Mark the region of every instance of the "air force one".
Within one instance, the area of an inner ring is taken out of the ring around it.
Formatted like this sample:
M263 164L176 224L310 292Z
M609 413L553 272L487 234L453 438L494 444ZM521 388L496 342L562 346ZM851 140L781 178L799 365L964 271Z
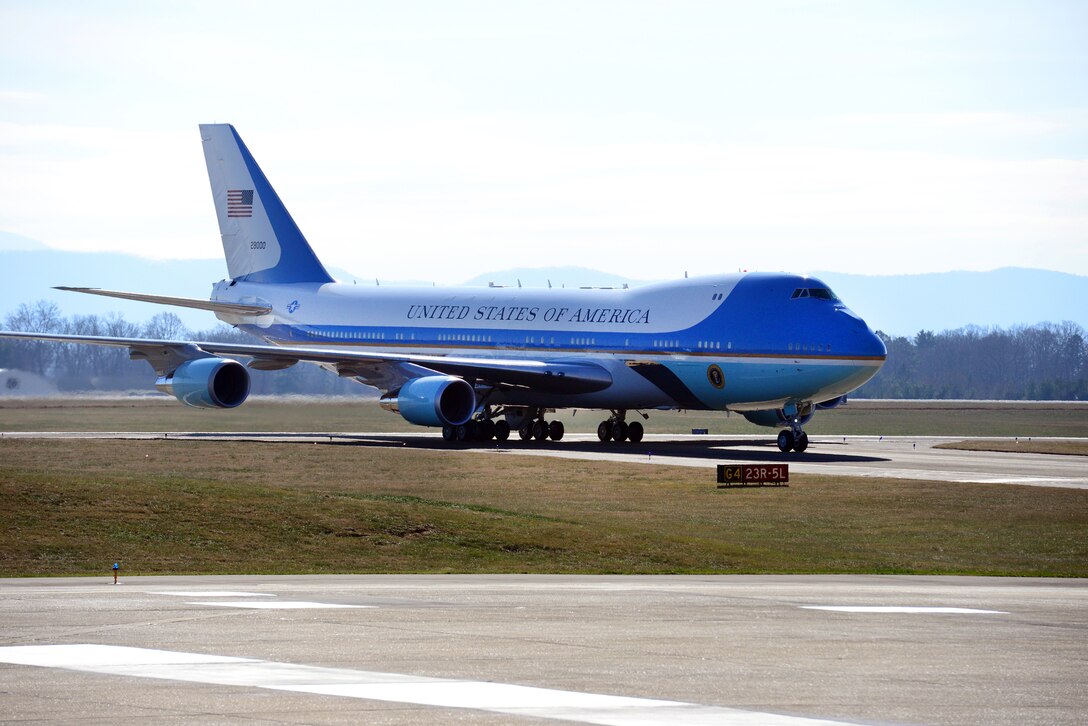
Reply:
M627 413L674 409L738 411L754 424L780 429L777 442L783 452L806 450L809 441L803 427L818 408L831 408L876 374L887 356L883 341L820 280L788 274L749 273L698 277L622 289L365 286L336 282L327 272L233 126L218 124L199 126L230 279L215 283L209 300L84 288L60 289L213 311L216 317L265 341L264 345L2 332L0 336L126 347L132 358L146 360L158 373L157 388L196 408L232 408L244 403L250 391L250 370L278 370L306 361L381 390L381 406L420 426L440 427L446 441L506 440L514 429L524 440L562 439L563 422L545 418L549 412L570 408L607 411L597 430L601 441L640 441L644 425ZM231 356L249 359L245 366Z

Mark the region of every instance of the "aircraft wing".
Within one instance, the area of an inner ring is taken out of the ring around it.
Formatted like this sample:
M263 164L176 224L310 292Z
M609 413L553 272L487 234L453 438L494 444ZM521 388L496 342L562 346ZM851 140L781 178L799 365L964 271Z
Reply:
M447 374L486 384L524 387L550 393L587 393L602 390L612 384L611 374L601 365L586 361L542 361L529 359L462 356L441 356L351 351L322 348L188 341L174 341L134 338L0 331L0 338L38 340L68 343L129 347L131 358L145 360L161 375L167 375L185 360L221 356L243 356L252 358L248 367L260 370L273 370L288 367L300 361L316 363L335 368L341 376L356 377L387 392L395 390L410 379L428 375Z

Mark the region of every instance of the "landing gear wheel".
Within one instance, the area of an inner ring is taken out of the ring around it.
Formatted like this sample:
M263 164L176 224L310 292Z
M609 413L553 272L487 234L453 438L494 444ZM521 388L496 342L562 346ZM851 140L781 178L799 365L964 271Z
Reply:
M474 430L470 422L456 427L456 440L459 442L463 442L471 440L474 436Z
M628 424L627 439L633 443L637 443L641 441L644 435L644 428L642 424L636 420Z
M551 440L556 441L560 441L563 437L565 432L565 428L562 422L557 420L549 423L548 428L548 435Z
M808 434L801 432L796 438L793 448L794 452L800 453L806 450L809 444Z
M511 432L510 426L508 422L504 420L500 420L494 423L494 438L500 442L508 440Z
M785 454L794 448L795 442L793 433L789 429L784 429L778 434L777 441L778 448Z
M519 427L518 431L519 437L524 441L529 441L532 437L532 427L531 423L524 423Z
M599 425L597 431L598 438L602 442L608 442L612 437L612 425L610 421L602 421Z
M490 419L485 419L477 422L477 440L483 442L490 441L495 435L495 429L496 425L494 421Z
M538 419L532 423L532 437L538 441L544 441L548 436L549 430L547 422L543 419Z
M456 427L448 425L442 426L442 437L444 441L449 442L456 440Z
M612 437L615 442L620 443L627 439L628 433L628 424L623 421L616 421L612 427Z

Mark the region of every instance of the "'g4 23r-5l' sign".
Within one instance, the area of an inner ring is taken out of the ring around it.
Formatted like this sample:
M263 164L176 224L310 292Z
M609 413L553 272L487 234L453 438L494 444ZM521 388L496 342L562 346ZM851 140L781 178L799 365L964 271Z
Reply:
M767 485L780 486L787 486L789 480L787 464L742 464L732 465L718 464L717 469L717 481L720 488L735 486L763 486Z

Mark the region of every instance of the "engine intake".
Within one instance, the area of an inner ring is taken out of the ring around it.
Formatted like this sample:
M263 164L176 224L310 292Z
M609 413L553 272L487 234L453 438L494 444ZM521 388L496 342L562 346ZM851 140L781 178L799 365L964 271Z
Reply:
M199 408L231 408L239 406L247 399L250 391L250 377L245 367L235 360L213 357L187 360L171 373L158 379L155 385L158 390L172 395L184 404Z
M476 398L474 388L464 380L453 376L428 376L413 379L404 384L396 395L381 398L381 407L399 413L403 418L412 423L425 426L456 426L466 423L476 410Z

